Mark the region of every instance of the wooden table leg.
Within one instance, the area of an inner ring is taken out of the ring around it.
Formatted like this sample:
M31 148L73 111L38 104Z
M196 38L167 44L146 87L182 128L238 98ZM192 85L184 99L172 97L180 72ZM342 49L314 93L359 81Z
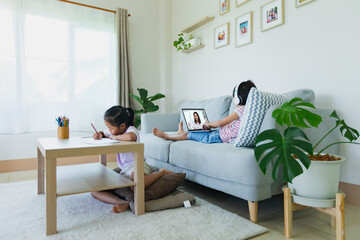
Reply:
M334 228L336 227L336 217L331 216L331 227Z
M37 148L37 176L38 190L38 194L43 194L44 192L44 173L45 169L44 162L44 157L39 148Z
M134 176L134 180L136 184L134 191L134 196L135 214L137 215L141 215L145 213L145 208L144 183L144 152L136 152L134 153L135 157Z
M336 196L336 239L339 240L345 240L345 223L344 204L344 194L342 193L337 193Z
M107 158L106 154L103 154L99 155L99 161L102 165L106 166L107 164Z
M291 189L289 188L284 188L284 227L285 237L287 238L291 238L292 236L292 223L293 213L292 206L291 193Z
M57 218L56 213L57 215L56 190L57 190L56 185L56 159L47 159L45 160L46 166L46 233L47 235L56 234L57 232Z

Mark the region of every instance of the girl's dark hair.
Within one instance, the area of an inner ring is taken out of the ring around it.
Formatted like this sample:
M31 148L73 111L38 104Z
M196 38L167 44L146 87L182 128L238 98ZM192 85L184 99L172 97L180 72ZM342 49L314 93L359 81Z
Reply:
M199 114L195 111L193 114L193 115L196 114L198 118L198 123L194 117L195 123L201 124L201 120Z
M134 113L133 109L129 108L126 108L119 105L115 106L114 106L107 110L104 115L104 120L111 124L111 125L119 127L121 124L125 123L127 127L128 126L134 126Z
M256 88L255 84L250 80L248 80L241 83L238 88L238 94L243 100L242 106L243 105L245 105L247 100L247 98L251 88L253 87Z

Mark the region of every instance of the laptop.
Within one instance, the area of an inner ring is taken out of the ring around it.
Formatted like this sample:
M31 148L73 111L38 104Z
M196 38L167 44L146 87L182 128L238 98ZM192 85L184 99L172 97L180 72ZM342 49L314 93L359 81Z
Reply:
M188 129L188 131L195 132L205 132L214 131L210 129L206 130L203 130L203 124L209 122L208 119L205 109L201 108L183 108L182 111L184 117L185 123Z

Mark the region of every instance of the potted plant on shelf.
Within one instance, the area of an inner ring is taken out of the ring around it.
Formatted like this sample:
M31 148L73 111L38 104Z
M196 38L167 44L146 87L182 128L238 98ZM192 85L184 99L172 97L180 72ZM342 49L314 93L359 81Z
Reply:
M190 35L189 39L185 41L184 39L184 35L185 34L182 33L178 34L178 39L173 42L173 46L178 50L176 51L185 50L186 50L194 46L197 46L201 44L201 40L198 38L196 38L192 35Z
M141 123L141 114L143 113L154 112L158 110L159 106L154 104L153 101L158 100L165 97L165 95L158 93L153 96L148 97L148 91L145 89L141 88L137 88L138 92L139 92L139 96L129 93L130 96L134 98L137 102L139 102L142 107L142 109L136 110L134 110L135 115L135 119L134 123L135 127L139 127Z
M272 178L277 181L285 183L289 183L289 187L299 196L316 199L328 199L335 198L338 188L340 173L340 165L346 158L329 154L324 154L325 150L334 145L343 143L360 144L354 141L358 140L359 135L358 131L350 127L333 111L329 117L337 119L335 126L331 129L313 146L304 132L301 128L306 128L317 127L322 121L322 117L308 110L308 108L316 109L311 103L304 102L301 98L294 98L273 111L272 116L280 126L287 126L283 133L276 129L272 129L264 131L257 136L255 143L255 157L261 170L265 174L271 162L273 163ZM349 141L334 142L316 152L314 152L322 141L332 132L339 127L341 134Z

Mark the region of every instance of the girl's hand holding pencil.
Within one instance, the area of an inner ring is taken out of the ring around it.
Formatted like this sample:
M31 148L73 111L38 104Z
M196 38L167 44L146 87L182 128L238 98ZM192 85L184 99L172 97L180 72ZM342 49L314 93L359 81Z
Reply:
M92 123L90 123L92 127L95 131L94 135L93 133L93 138L96 140L101 140L104 135L104 133L102 131L98 132Z
M95 133L93 134L93 138L96 140L101 140L103 136L103 132L101 131L97 133Z

